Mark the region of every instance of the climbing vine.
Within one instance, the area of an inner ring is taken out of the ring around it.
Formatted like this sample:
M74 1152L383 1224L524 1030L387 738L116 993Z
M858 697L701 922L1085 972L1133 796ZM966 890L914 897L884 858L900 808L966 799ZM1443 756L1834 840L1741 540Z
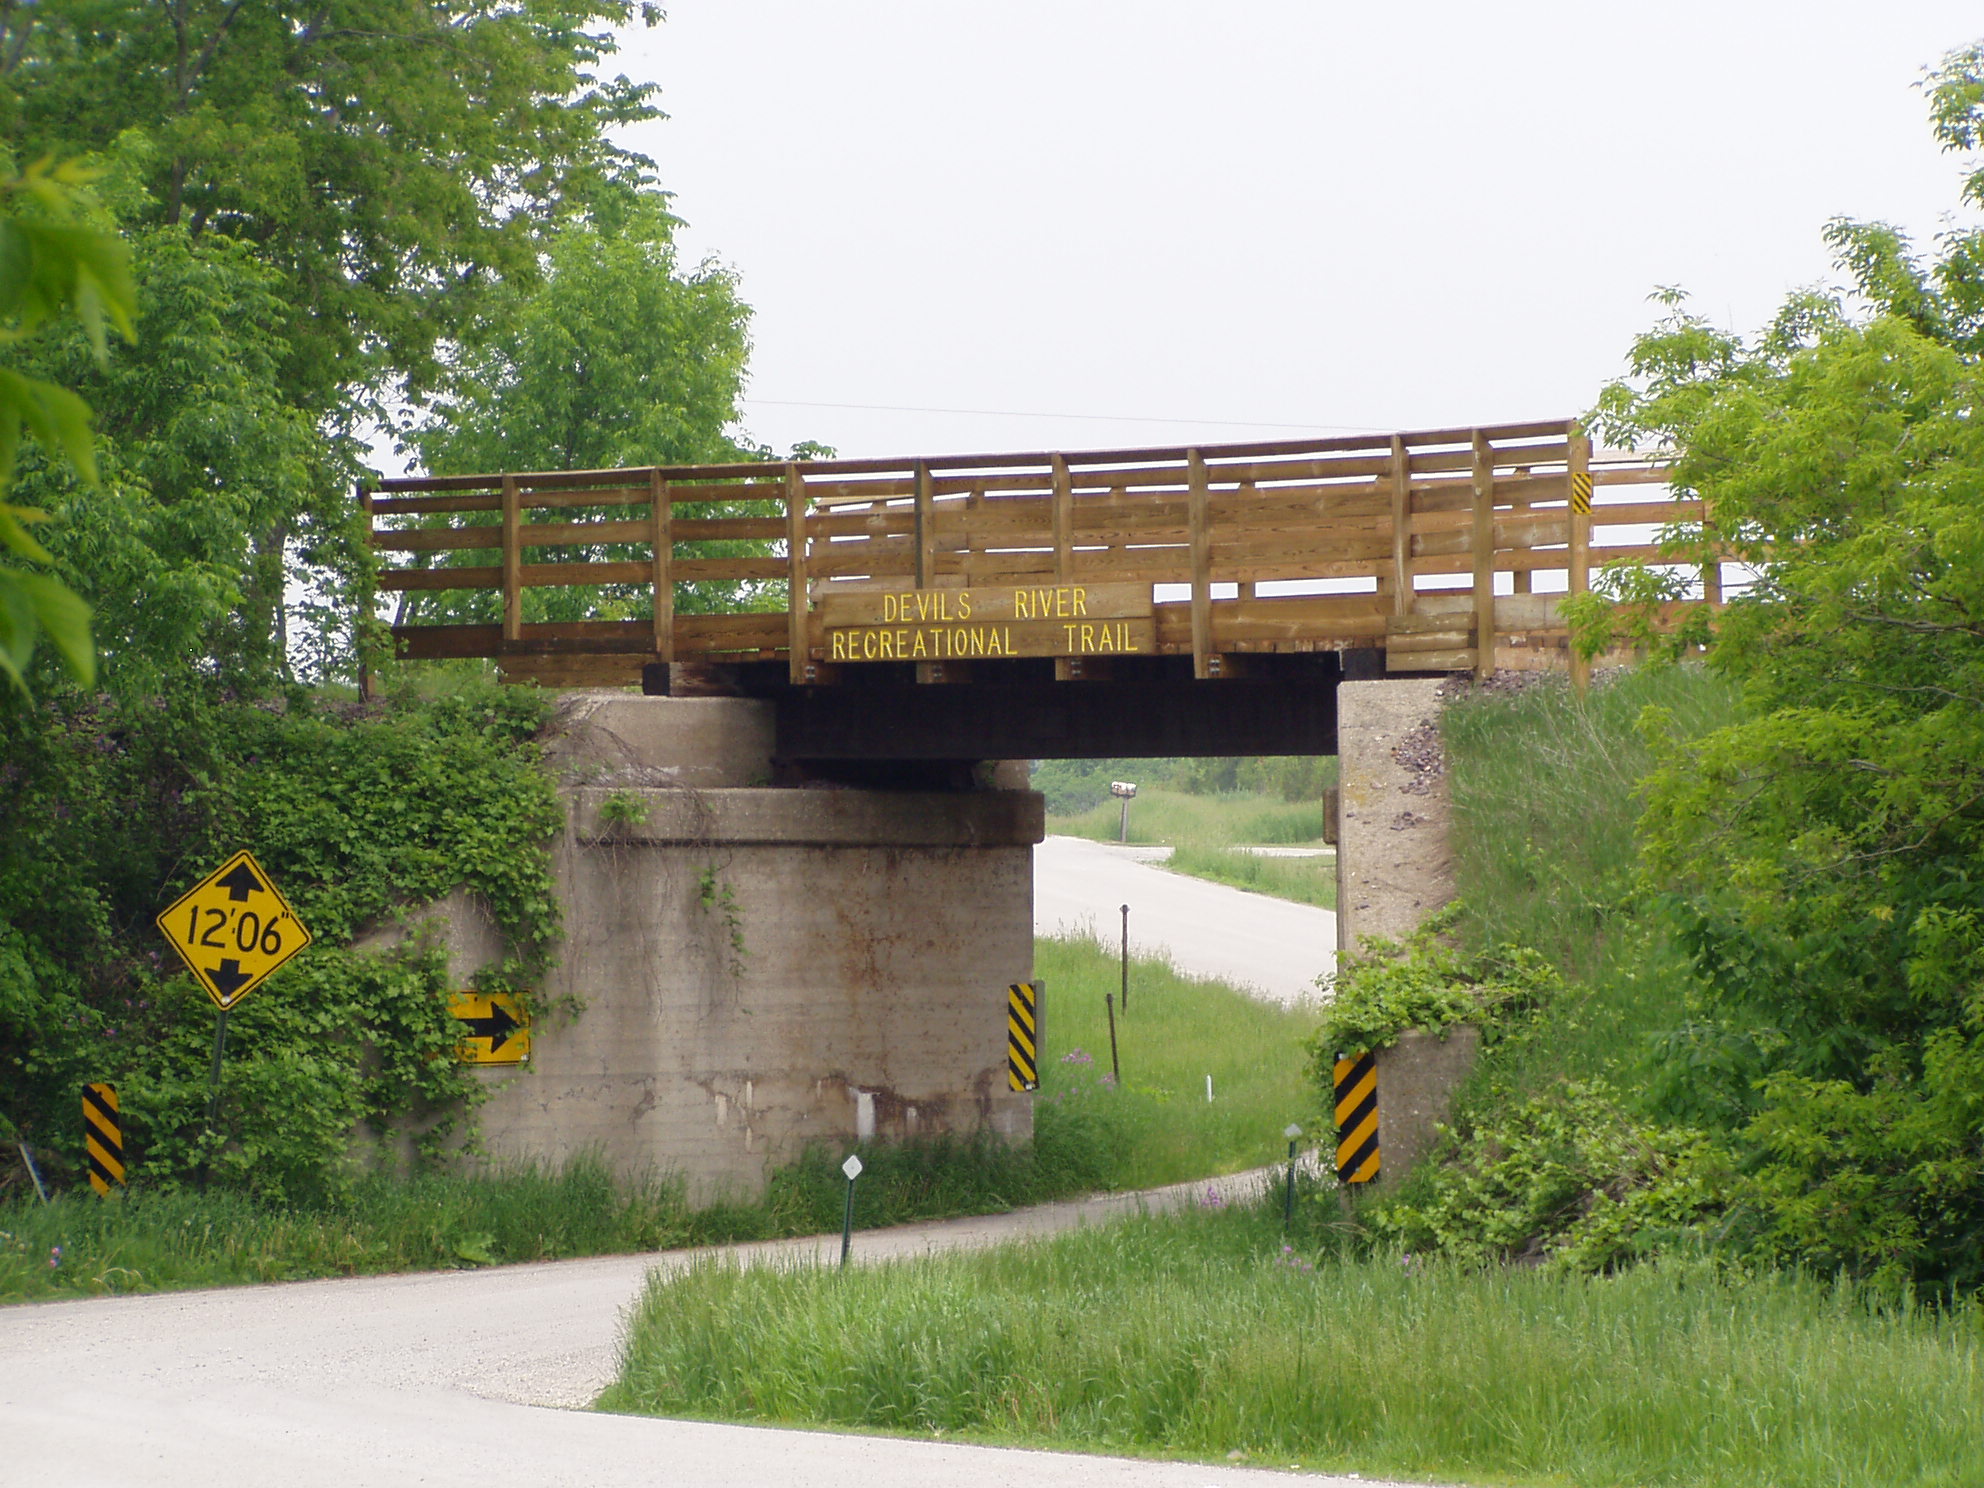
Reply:
M545 969L559 927L547 848L562 816L535 742L545 707L531 692L478 685L436 699L409 694L369 705L327 703L301 692L248 704L197 682L136 702L72 698L0 714L0 1061L0 1110L61 1177L77 1179L73 1108L82 1081L118 1082L135 1182L173 1184L208 1166L213 1178L280 1198L338 1192L351 1178L354 1129L398 1124L423 1131L428 1150L456 1137L477 1088L453 1059L445 957L419 934L386 952L353 948L362 935L461 886L481 899L502 934L504 956L477 984L530 992ZM312 931L316 942L231 1013L223 1099L213 1135L204 1124L215 1012L152 925L155 912L238 847L253 849Z

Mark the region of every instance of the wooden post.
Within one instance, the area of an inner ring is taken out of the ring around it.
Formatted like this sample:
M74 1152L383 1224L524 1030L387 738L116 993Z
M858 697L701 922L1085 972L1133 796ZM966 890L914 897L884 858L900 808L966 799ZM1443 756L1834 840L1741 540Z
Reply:
M1570 514L1567 589L1570 595L1584 594L1589 588L1589 557L1590 513L1576 509L1581 504L1573 492ZM1568 465L1569 485L1578 486L1578 477L1589 475L1591 445L1589 439L1573 425L1568 428ZM1589 683L1590 663L1573 648L1570 658L1570 673L1574 688L1581 692Z
M1051 529L1055 551L1055 570L1057 581L1064 584L1072 579L1072 484L1064 454L1051 455ZM1054 674L1057 681L1077 680L1086 674L1080 657L1063 657L1055 658Z
M786 468L788 613L789 681L796 686L806 682L810 652L808 613L809 584L807 561L806 505L807 497L804 479L796 462L788 462Z
M1723 604L1722 561L1721 548L1712 529L1709 502L1702 498L1700 520L1703 539L1708 558L1703 567L1704 600L1712 607L1719 607Z
M1212 675L1210 548L1208 475L1201 452L1196 448L1188 452L1189 489L1188 502L1191 574L1191 634L1195 678L1204 679Z
M935 543L932 480L927 463L918 460L914 465L915 481L915 516L914 521L916 552L915 584L918 589L932 587L935 570Z
M501 500L501 572L502 640L508 644L521 639L521 606L520 497L515 477L507 474L502 477Z
M1518 518L1528 515L1531 503L1525 484L1530 475L1528 467L1518 467L1514 473L1516 479L1512 485L1511 500L1511 517ZM1512 574L1512 593L1530 594L1533 586L1533 570L1517 569ZM1515 529L1512 521L1512 545L1527 550L1531 547L1530 533L1524 530L1519 541L1514 535Z
M674 658L674 600L672 574L672 500L667 483L656 468L649 472L653 651L659 661L672 662Z
M369 700L372 695L372 682L366 647L367 635L376 618L376 590L373 579L376 574L376 562L366 564L365 576L360 588L353 638L357 659L357 682L360 701ZM365 526L365 539L369 549L376 540L375 525L371 494L363 481L355 487L355 498Z
M1475 676L1484 679L1493 672L1495 636L1494 603L1494 504L1493 451L1484 434L1478 429L1473 434L1473 486L1472 559L1474 596Z
M1051 518L1057 580L1066 584L1072 577L1072 486L1065 456L1058 453L1051 456L1052 482Z
M1402 435L1393 435L1391 441L1391 485L1392 571L1393 588L1391 609L1393 614L1402 615L1412 613L1414 588L1411 566L1409 455Z

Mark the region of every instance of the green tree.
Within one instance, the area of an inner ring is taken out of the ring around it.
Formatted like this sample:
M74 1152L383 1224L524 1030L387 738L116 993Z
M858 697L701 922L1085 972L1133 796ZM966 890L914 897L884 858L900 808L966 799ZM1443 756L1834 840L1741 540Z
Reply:
M656 7L617 0L65 0L61 5L0 5L0 139L23 160L50 153L95 155L110 169L105 192L143 261L141 292L147 315L169 330L94 378L90 394L111 440L109 496L86 495L48 471L36 499L70 519L46 544L52 556L99 587L113 676L156 674L205 654L243 686L266 686L281 675L296 639L288 627L295 595L310 595L318 618L349 609L367 564L352 498L364 436L403 422L448 388L460 347L473 344L537 277L560 224L591 214L621 214L649 188L649 163L612 145L609 130L654 115L651 86L602 74L615 49L610 25L659 20Z
M101 361L106 351L105 321L131 337L135 297L122 245L100 227L78 219L86 174L72 164L50 167L46 162L0 176L0 343L15 350L52 321L73 311L81 322L90 351ZM37 570L54 561L27 528L47 519L41 510L0 499L0 552L37 568L0 562L0 671L21 688L39 640L45 635L73 676L87 685L94 678L94 657L87 604L55 576ZM14 368L0 368L0 498L11 493L24 427L50 457L67 461L85 483L97 479L88 405L74 391Z
M1984 239L1976 228L1953 229L1926 255L1890 226L1840 220L1827 230L1852 294L1801 293L1754 343L1715 330L1669 295L1669 316L1633 349L1634 380L1606 390L1599 422L1609 437L1671 447L1677 487L1706 499L1708 523L1673 535L1673 553L1695 565L1724 550L1755 565L1759 581L1714 624L1709 664L1743 683L1754 717L1686 746L1671 745L1647 787L1646 864L1651 883L1668 895L1698 975L1692 1022L1668 1040L1687 1105L1734 1128L1749 1159L1737 1226L1763 1254L1905 1278L1984 1282L1984 775L1984 434L1974 414L1984 340ZM1951 150L1973 149L1984 126L1984 50L1951 55L1929 87L1937 136ZM1642 603L1663 596L1630 574L1613 588ZM1971 173L1965 200L1984 205L1984 172Z
M568 224L547 251L542 279L507 291L483 334L463 352L451 394L436 403L413 443L427 469L441 474L515 470L564 470L751 460L770 454L732 438L748 358L748 308L738 298L734 274L712 261L682 272L670 239L672 224L656 196L609 220ZM526 591L529 619L644 618L652 609L649 586L627 584ZM699 582L677 586L676 605L683 612L744 608L784 597L764 582ZM404 619L493 620L494 595L427 590L407 596ZM685 517L777 516L783 508L763 503L720 501L685 507ZM605 545L547 550L544 561L640 558L644 548ZM769 551L765 541L728 540L695 545L697 556L742 556ZM456 551L450 561L470 564L491 562L486 551Z

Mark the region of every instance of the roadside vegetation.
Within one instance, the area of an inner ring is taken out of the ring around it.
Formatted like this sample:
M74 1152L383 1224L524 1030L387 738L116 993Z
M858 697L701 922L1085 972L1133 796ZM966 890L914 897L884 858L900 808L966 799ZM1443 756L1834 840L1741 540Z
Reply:
M1689 1266L1644 1267L1602 1281L1531 1268L1481 1268L1439 1259L1338 1255L1314 1217L1288 1248L1277 1207L1232 1206L1135 1220L989 1251L856 1267L739 1267L717 1258L651 1284L633 1319L622 1374L599 1403L609 1410L970 1440L1464 1481L1619 1488L1695 1484L1726 1488L1955 1488L1972 1483L1984 1450L1984 1320L1973 1307L1932 1312L1790 1273L1743 1278Z
M1711 520L1669 532L1669 566L1618 566L1569 608L1581 648L1637 643L1648 664L1576 695L1560 680L1480 690L1446 713L1463 901L1412 939L1346 960L1310 1045L1317 1106L1335 1048L1382 1045L1407 1028L1479 1027L1483 1053L1440 1146L1406 1183L1352 1196L1323 1184L1283 1240L1271 1206L1152 1219L986 1255L889 1263L855 1274L706 1267L651 1286L607 1407L1538 1485L1967 1485L1984 1449L1984 784L1984 436L1972 411L1984 335L1983 228L1953 225L1924 253L1885 225L1839 220L1827 231L1853 298L1806 291L1753 341L1716 329L1673 294L1594 420L1608 442L1671 450L1676 488L1703 496ZM1951 55L1924 85L1938 142L1966 155L1984 143L1984 45ZM1699 603L1698 574L1726 560L1755 580L1721 613ZM1964 203L1984 207L1984 172L1971 156Z
M616 1183L597 1163L579 1162L557 1174L527 1171L465 1176L339 1172L307 1192L281 1195L149 1178L108 1202L76 1184L46 1205L22 1182L0 1206L0 1301L536 1261L828 1232L839 1226L844 1189L838 1149L810 1152L775 1173L763 1200L691 1207L677 1182ZM1131 962L1131 1009L1117 1018L1122 1083L1111 1076L1105 995L1120 992L1120 962L1089 941L1041 941L1036 972L1048 982L1046 1042L1033 1146L1015 1149L995 1140L941 1140L914 1145L866 1144L855 1216L859 1228L1002 1210L1087 1193L1178 1182L1265 1165L1283 1152L1281 1132L1310 1102L1298 1041L1313 1015L1284 1010L1141 957Z

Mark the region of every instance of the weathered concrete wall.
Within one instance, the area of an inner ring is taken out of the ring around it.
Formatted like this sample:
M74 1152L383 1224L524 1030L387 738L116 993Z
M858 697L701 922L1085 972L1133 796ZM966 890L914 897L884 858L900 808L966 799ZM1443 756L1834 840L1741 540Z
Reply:
M1370 937L1401 940L1454 897L1449 779L1438 731L1441 679L1398 679L1339 684L1338 923L1339 952L1354 951ZM1452 1029L1445 1038L1412 1031L1377 1056L1377 1092L1382 1186L1393 1188L1437 1140L1436 1126L1448 1118L1456 1089L1472 1069L1479 1045L1476 1029Z
M1032 973L1031 846L1043 836L1042 798L1028 790L926 795L832 789L765 789L771 744L768 705L743 700L643 698L614 694L577 697L564 707L568 733L551 750L567 777L568 828L554 851L565 938L543 999L582 1003L584 1011L538 1024L530 1066L482 1072L491 1092L479 1120L490 1157L555 1162L596 1151L621 1173L680 1172L698 1198L759 1192L769 1169L810 1143L991 1129L1014 1141L1031 1138L1031 1098L1005 1088L1005 986ZM486 923L456 904L447 927L454 972L463 979L498 949Z
M1368 936L1401 939L1454 896L1450 835L1451 805L1438 730L1439 678L1343 682L1338 689L1339 766L1337 927L1339 951L1353 951Z
M1438 1126L1449 1119L1457 1089L1472 1071L1479 1051L1479 1031L1471 1026L1457 1026L1440 1034L1408 1030L1393 1047L1378 1050L1376 1067L1381 1181L1391 1188L1435 1145Z

